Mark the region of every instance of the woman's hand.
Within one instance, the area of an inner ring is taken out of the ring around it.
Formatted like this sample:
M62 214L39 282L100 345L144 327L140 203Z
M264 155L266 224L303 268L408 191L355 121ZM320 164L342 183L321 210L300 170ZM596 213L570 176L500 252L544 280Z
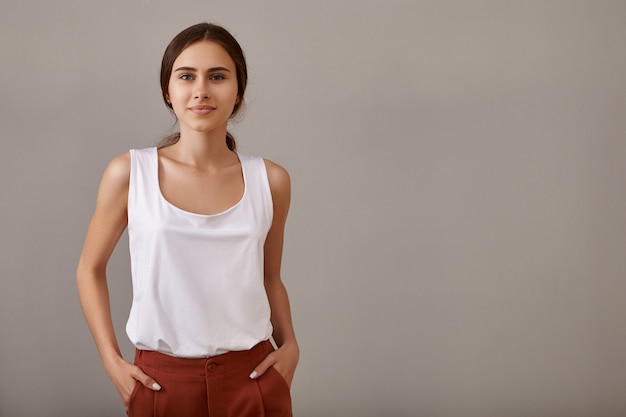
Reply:
M152 390L157 391L161 389L160 385L152 378L144 373L139 367L120 358L113 363L105 367L106 372L116 388L126 409L128 408L130 397L135 387L137 382Z
M254 370L250 375L250 378L254 379L259 377L265 373L267 369L273 366L282 376L290 388L292 383L299 356L299 347L295 344L285 344L273 352L269 353L266 357Z

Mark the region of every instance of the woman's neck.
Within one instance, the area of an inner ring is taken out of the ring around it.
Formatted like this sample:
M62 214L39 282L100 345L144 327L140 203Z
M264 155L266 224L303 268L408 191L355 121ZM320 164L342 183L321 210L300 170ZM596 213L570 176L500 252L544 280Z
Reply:
M232 163L233 159L237 158L235 153L229 149L226 143L226 128L208 132L202 132L185 130L181 130L179 142L171 146L171 156L183 163L195 166L199 168L217 167L226 164Z

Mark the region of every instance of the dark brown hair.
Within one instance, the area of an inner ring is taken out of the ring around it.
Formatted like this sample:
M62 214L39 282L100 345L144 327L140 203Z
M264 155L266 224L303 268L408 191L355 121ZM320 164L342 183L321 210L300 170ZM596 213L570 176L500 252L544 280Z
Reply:
M247 84L247 67L244 54L239 44L233 36L224 28L218 25L207 23L200 23L187 28L174 37L167 47L164 53L161 65L160 80L163 100L168 108L172 111L172 106L167 99L170 79L174 62L179 55L190 45L200 41L211 41L216 43L223 47L235 64L238 90L238 99L234 107L231 117L235 116L239 111L243 104L244 95ZM178 132L163 139L157 146L161 148L175 144L180 138L180 133ZM235 151L236 147L235 139L231 133L227 132L225 140L229 149Z

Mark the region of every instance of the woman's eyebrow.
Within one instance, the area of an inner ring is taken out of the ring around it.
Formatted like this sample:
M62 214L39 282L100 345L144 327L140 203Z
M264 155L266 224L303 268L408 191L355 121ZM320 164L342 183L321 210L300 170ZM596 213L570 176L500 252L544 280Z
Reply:
M175 72L182 71L196 72L198 71L196 68L183 66L176 69ZM212 67L207 70L207 72L211 72L222 71L231 72L228 68L224 67Z

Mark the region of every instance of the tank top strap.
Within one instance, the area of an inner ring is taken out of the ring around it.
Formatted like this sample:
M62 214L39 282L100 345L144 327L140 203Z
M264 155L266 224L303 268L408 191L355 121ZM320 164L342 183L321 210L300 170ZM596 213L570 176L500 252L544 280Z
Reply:
M130 149L131 163L128 200L128 214L130 218L137 212L141 213L146 205L153 205L158 204L160 191L158 181L158 156L156 147L140 149Z
M254 156L243 155L237 154L242 165L246 192L245 198L248 202L252 202L257 206L258 214L263 214L263 222L271 224L273 216L273 206L270 186L264 159L260 157Z

